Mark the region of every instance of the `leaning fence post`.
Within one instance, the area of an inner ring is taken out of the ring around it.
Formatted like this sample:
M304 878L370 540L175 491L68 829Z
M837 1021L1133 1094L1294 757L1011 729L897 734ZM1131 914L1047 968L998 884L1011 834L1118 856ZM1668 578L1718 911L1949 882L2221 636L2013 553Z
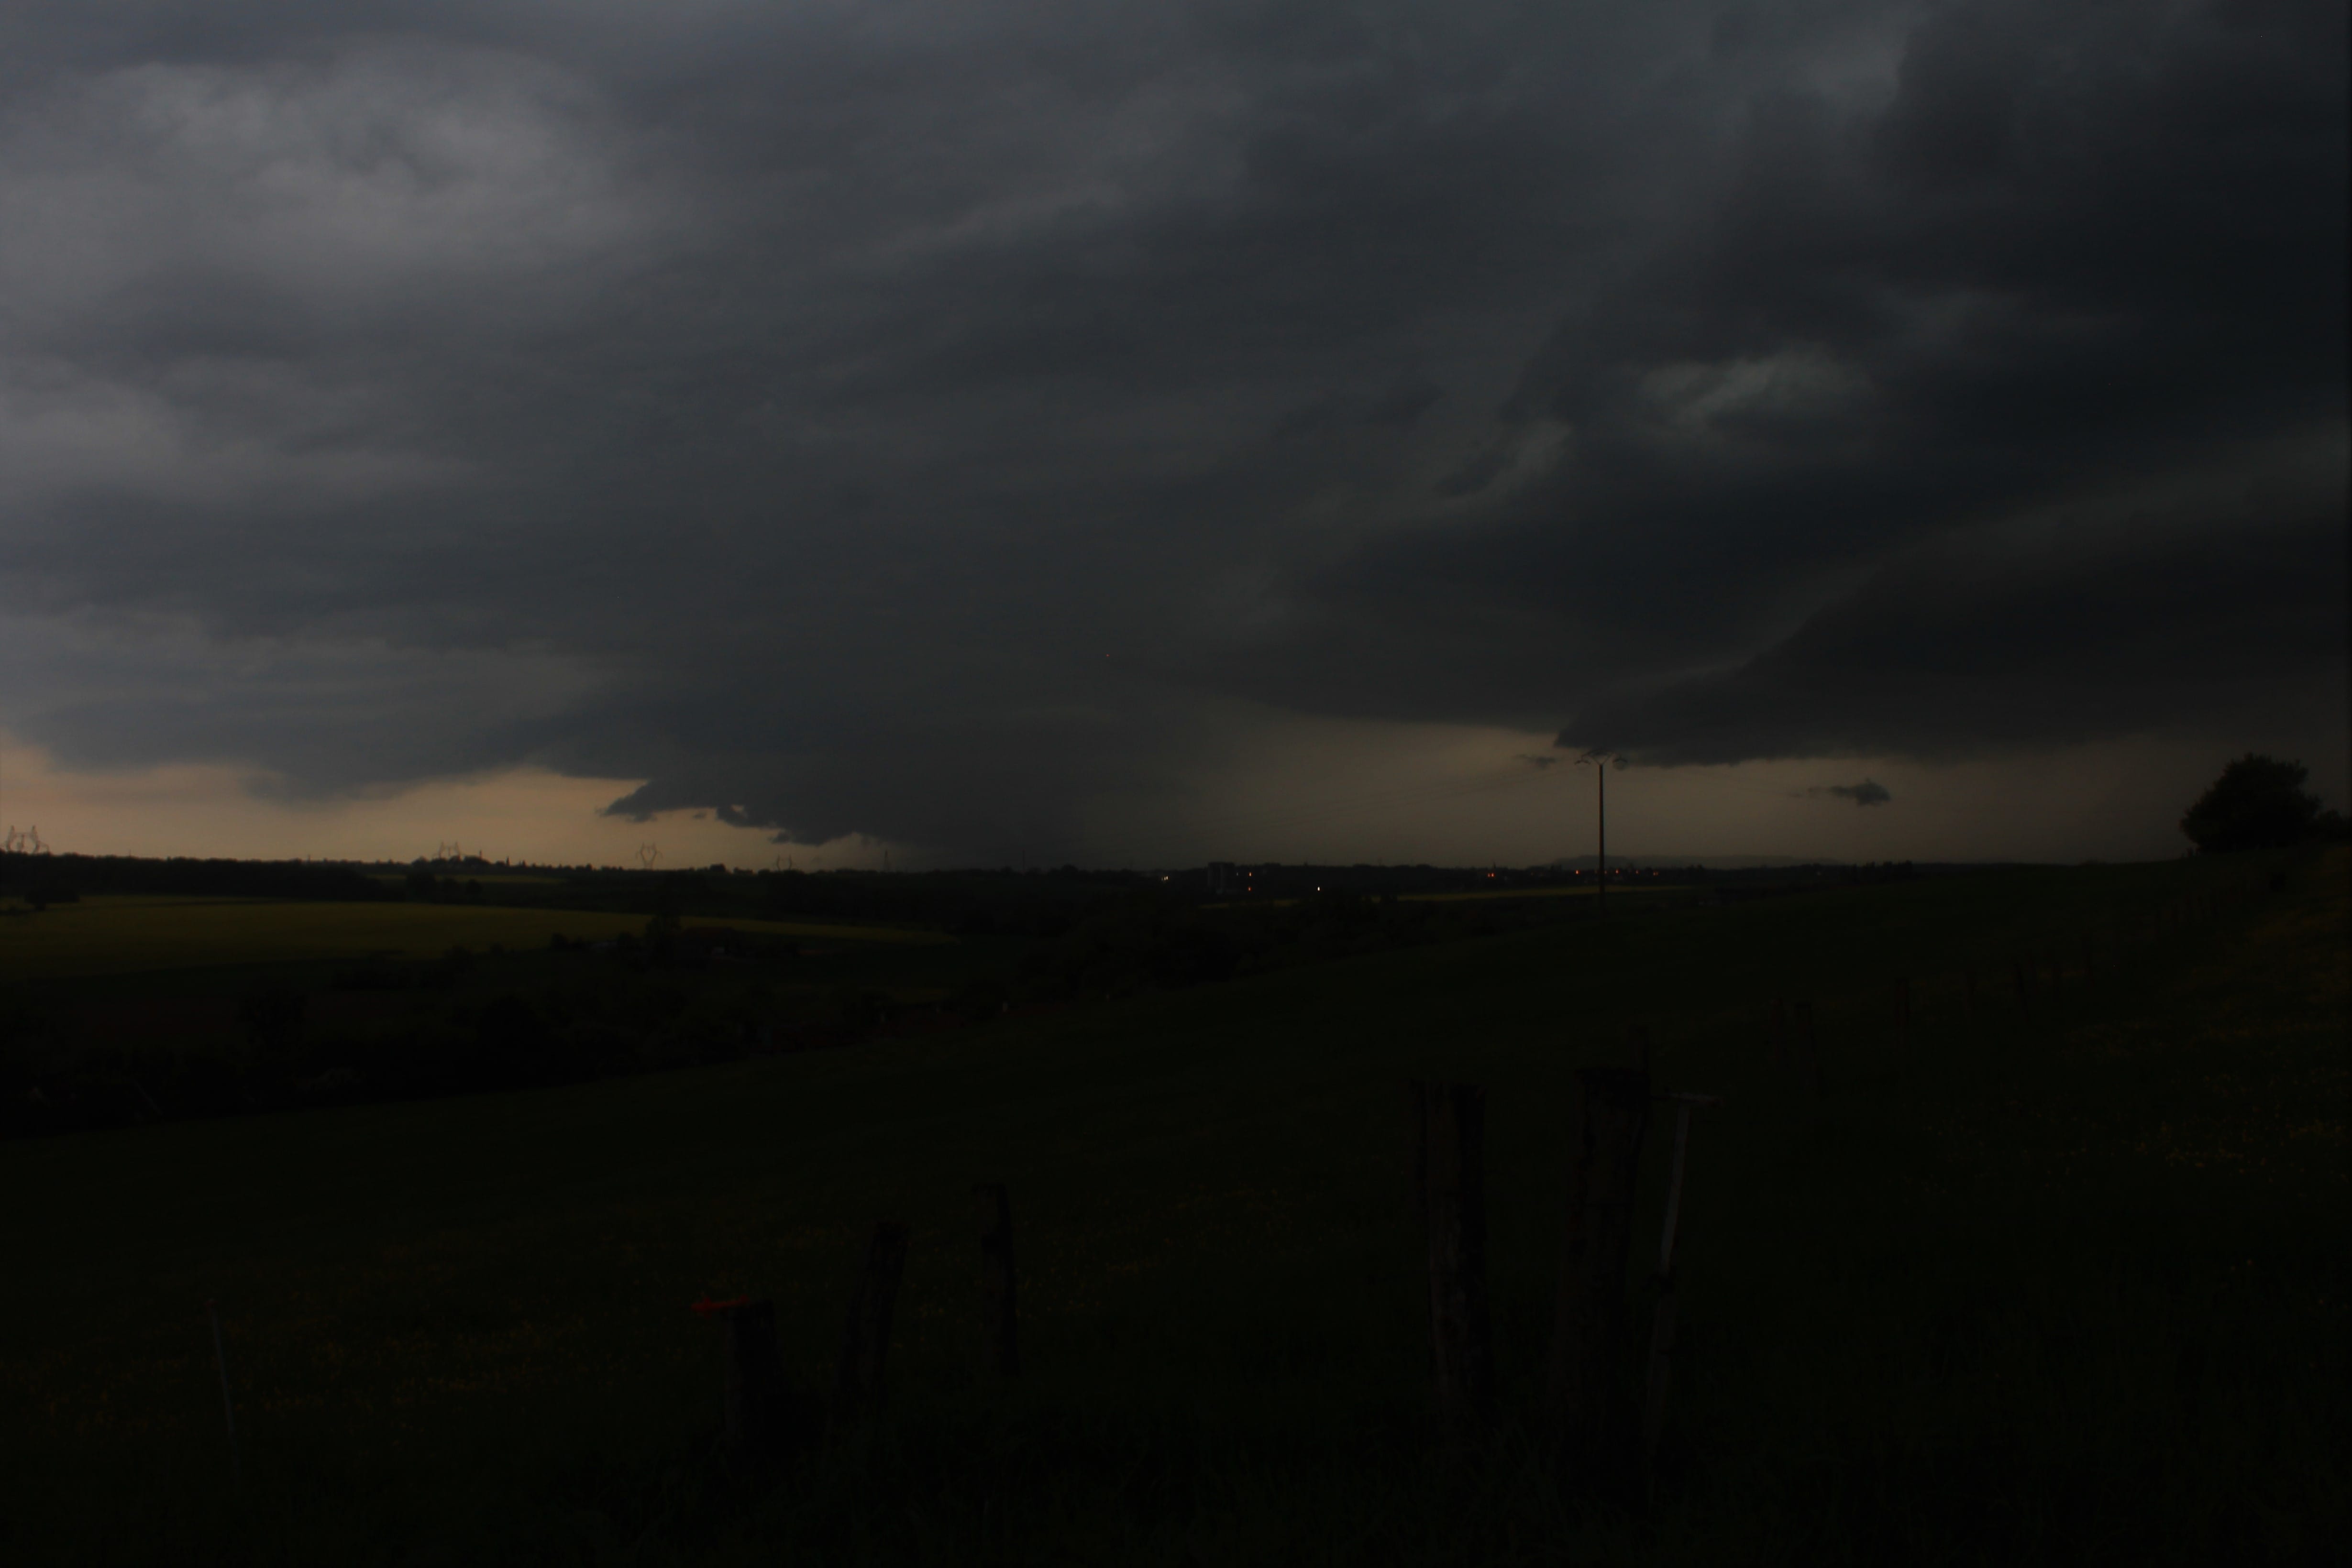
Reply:
M1654 1458L1663 1433L1676 1317L1675 1279L1673 1263L1692 1113L1696 1108L1721 1104L1721 1097L1676 1091L1661 1097L1676 1105L1676 1127L1656 1279L1658 1292L1653 1320L1642 1436L1644 1458Z
M790 1398L782 1366L772 1302L762 1300L725 1303L715 1310L723 1332L725 1431L730 1442L751 1451L776 1447L787 1437L790 1424Z
M974 1188L980 1206L982 1224L982 1301L984 1357L999 1375L1012 1377L1018 1373L1016 1289L1009 1192L1003 1184L981 1184Z
M1413 1082L1409 1085L1416 1126L1415 1160L1420 1206L1425 1220L1435 1394L1442 1425L1457 1437L1484 1425L1491 1410L1493 1389L1491 1341L1486 1289L1483 1171L1484 1091L1475 1084Z
M892 1314L908 1248L908 1229L903 1223L877 1222L871 1235L852 1301L836 1374L835 1421L841 1427L853 1424L881 1402Z
M1589 1469L1606 1465L1619 1436L1624 1406L1620 1389L1627 1270L1636 1176L1650 1103L1649 1075L1643 1070L1591 1068L1580 1071L1580 1126L1571 1152L1567 1226L1562 1254L1548 1381L1549 1396L1571 1462Z

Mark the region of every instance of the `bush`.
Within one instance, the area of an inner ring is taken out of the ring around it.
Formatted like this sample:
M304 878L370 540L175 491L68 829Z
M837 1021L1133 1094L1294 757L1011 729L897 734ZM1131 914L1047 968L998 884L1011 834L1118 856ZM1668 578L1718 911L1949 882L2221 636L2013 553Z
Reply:
M2286 847L2310 837L2320 816L2320 801L2302 789L2308 771L2300 762L2281 760L2251 753L2229 765L2180 821L2180 829L2202 852L2226 852Z
M406 990L415 983L416 976L412 967L393 963L381 956L370 956L353 967L334 973L330 983L332 989L341 992L380 992Z
M1173 988L1229 978L1237 970L1252 946L1230 929L1192 913L1172 900L1145 893L1101 901L1048 952L1034 956L1026 966L1024 991L1032 997L1126 994L1148 988Z
M283 1068L299 1058L306 1011L303 995L289 988L278 988L247 994L239 1000L236 1020L248 1030L262 1063Z

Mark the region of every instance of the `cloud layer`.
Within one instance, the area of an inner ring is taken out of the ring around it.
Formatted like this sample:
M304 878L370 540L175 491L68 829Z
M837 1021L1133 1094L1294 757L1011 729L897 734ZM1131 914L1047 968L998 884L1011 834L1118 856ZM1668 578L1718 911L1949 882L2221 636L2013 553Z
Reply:
M57 5L0 25L0 617L26 671L1 716L72 767L231 761L320 795L520 765L648 782L616 810L703 809L811 842L857 831L957 854L1075 846L1090 813L1239 745L1233 714L1517 726L1668 764L1858 755L1951 759L2316 712L2343 680L2346 110L2343 8L2316 3L1570 7L1191 5Z

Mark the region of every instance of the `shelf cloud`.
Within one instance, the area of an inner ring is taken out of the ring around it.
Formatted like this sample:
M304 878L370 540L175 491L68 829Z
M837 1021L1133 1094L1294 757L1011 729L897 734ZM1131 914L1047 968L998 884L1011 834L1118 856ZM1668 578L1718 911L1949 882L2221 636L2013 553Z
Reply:
M142 3L17 14L0 32L0 639L21 655L0 719L69 768L236 762L295 798L345 795L516 767L646 782L608 808L624 818L693 810L793 842L863 834L954 856L1073 852L1099 812L1231 743L1233 717L1499 727L1662 767L1837 757L1958 761L2336 712L2346 657L2346 14L2318 1L1521 6L1002 2L851 7L247 0L188 8Z

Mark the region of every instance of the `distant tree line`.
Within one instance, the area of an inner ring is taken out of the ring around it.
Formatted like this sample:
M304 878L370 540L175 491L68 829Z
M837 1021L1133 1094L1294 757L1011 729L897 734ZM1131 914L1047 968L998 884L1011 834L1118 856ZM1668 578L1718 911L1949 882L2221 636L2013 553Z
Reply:
M1089 904L1100 899L1159 885L1157 878L1124 871L1087 872L1065 867L1057 871L964 870L914 873L771 871L750 874L703 871L567 873L544 883L499 886L499 903L592 911L719 919L833 920L924 926L964 936L1055 936L1071 928Z
M260 897L334 902L392 901L402 896L396 889L351 865L299 862L10 853L0 855L0 894L29 898L43 894L47 902L66 902L76 896L116 894Z
M419 867L409 871L403 879L403 892L411 902L481 904L484 900L484 889L479 880L469 878L461 883L455 878L438 877L431 870Z

